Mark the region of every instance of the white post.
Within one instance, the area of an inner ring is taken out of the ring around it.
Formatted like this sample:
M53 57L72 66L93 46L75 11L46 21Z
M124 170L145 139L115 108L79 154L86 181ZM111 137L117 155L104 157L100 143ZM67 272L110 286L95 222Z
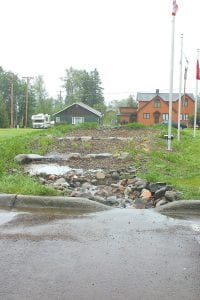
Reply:
M169 112L168 129L168 146L167 150L172 150L171 147L171 141L172 137L171 133L172 123L172 110L173 92L173 77L174 59L174 42L175 24L175 15L172 15L172 28L171 45L171 58L170 75L170 81L169 98Z
M182 66L183 50L183 34L181 34L181 49L180 64L180 71L179 86L179 95L178 110L178 125L177 138L179 142L180 140L180 124L181 108L181 98L182 82Z
M195 103L194 118L194 129L193 136L195 139L196 135L196 126L197 112L198 96L198 80L196 77L196 90ZM199 60L199 49L197 49L197 60Z

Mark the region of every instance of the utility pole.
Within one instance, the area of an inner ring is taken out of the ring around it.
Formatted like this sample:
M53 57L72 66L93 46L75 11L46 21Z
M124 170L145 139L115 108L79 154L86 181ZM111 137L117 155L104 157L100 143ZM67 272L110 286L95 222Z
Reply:
M59 90L58 92L58 96L61 103L62 101L62 93L65 91Z
M14 98L13 94L14 96L13 89L13 84L14 86L13 82L14 80L14 76L12 73L11 78L11 87L10 102L10 128L14 128Z
M26 80L26 94L25 109L25 128L27 128L28 122L28 89L30 81L30 80L34 78L35 77L26 76L28 77L21 77Z

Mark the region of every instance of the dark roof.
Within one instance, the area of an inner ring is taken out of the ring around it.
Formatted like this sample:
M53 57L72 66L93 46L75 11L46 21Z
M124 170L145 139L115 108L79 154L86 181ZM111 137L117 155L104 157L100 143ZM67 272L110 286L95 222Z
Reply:
M139 101L151 101L154 97L158 96L162 98L165 101L169 101L169 93L147 93L139 92L138 91L136 100ZM173 101L177 101L179 98L179 93L173 93L172 95L172 99ZM191 93L187 93L186 96L188 96L193 100L195 101L195 98L193 94Z
M84 103L80 102L75 102L77 103L74 103L57 112L58 113L54 113L53 115L57 115L57 114L66 110L75 105L78 105L94 114L100 117L104 116L103 115L102 113L98 111Z

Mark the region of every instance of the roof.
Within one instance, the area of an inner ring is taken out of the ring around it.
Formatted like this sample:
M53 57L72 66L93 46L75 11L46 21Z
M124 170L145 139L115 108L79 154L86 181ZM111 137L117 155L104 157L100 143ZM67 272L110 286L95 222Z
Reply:
M138 92L137 95L137 101L151 101L154 97L158 96L162 98L165 101L169 101L169 93L148 93ZM179 93L173 93L172 95L172 99L173 101L177 101L179 98ZM194 95L191 93L187 93L186 96L188 96L193 100L195 101Z
M100 117L104 116L103 115L102 113L98 111L84 103L80 102L76 102L72 104L59 111L58 112L53 114L54 115L60 114L59 113L64 111L75 105L78 105L94 114Z

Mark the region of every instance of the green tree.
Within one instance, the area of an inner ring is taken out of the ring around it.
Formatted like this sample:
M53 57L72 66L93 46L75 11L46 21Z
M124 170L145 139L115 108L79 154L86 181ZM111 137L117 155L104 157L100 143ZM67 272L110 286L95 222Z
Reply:
M137 108L137 101L135 100L133 95L129 95L129 97L124 99L118 100L113 100L109 103L108 107L110 110L114 110L117 111L119 107L130 107Z
M0 97L0 128L5 128L9 127L9 120L8 113L6 109L6 105L5 101L1 95Z
M94 70L88 73L86 70L78 70L74 69L71 67L72 68L66 70L66 73L64 79L63 78L64 83L63 87L65 88L66 92L65 104L67 105L71 104L75 102L82 102L87 104L93 107L98 106L103 107L104 105L103 89L101 86L101 82L99 74L96 68L95 70Z
M47 93L43 77L42 75L37 75L39 76L35 77L32 88L33 88L35 97L35 104L34 113L48 113L49 106L49 102L50 102L48 97L48 93Z

